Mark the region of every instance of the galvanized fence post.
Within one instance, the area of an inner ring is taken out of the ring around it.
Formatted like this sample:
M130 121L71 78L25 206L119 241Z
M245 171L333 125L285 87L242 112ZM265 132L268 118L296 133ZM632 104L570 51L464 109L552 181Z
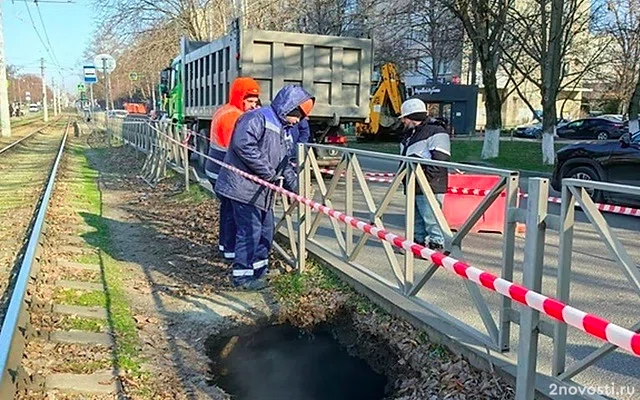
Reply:
M182 152L183 164L185 180L185 187L186 191L189 191L189 161L188 150L186 140L188 133L186 127L183 126L182 129L183 134L182 136L183 140Z
M549 185L548 179L538 178L530 178L529 183L529 195L527 207L526 226L526 233L523 270L523 285L537 293L541 292L543 267L545 238ZM516 400L534 400L535 384L540 315L539 311L529 307L524 307L520 314L520 328L518 352L516 395Z
M504 213L505 217L502 265L501 276L504 280L513 281L516 230L517 226L516 218L511 211L517 209L518 200L519 174L515 174L507 178L505 191L506 197ZM506 352L510 350L511 317L512 305L512 300L506 296L502 296L499 317L498 345L502 352Z
M566 185L563 184L561 198L561 211L558 266L557 287L556 296L558 300L566 304L569 300L570 290L571 269L574 225L575 221L575 201L573 196ZM554 346L552 364L552 376L557 376L565 371L567 332L567 325L557 320L554 324L554 335L553 340Z
M109 147L111 147L112 135L110 125L110 120L107 114L105 117L105 124L107 135L108 148Z
M352 158L356 158L356 155L348 155L346 172L345 181L345 196L346 205L345 210L347 215L354 215L354 206L353 202L354 198L353 185L353 177L354 179ZM345 250L348 257L353 251L353 227L349 224L347 224L345 230Z
M416 168L421 168L421 164L407 163L406 166L408 173L406 180L406 200L405 207L406 217L405 238L412 241L414 240L415 230L415 226L416 178ZM412 252L407 250L405 253L403 290L405 295L409 295L410 292L414 284L414 256Z
M300 273L304 272L306 265L306 244L308 221L310 210L306 204L299 202L298 205L298 246L297 259L298 263L297 268ZM307 160L306 153L307 149L304 144L300 143L297 149L298 179L298 191L301 196L305 197L309 196L310 191L308 187L310 178L309 163L305 161Z

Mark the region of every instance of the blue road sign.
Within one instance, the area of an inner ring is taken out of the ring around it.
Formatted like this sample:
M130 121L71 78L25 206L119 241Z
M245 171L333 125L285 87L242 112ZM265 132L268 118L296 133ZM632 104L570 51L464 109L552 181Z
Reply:
M96 67L92 65L86 65L83 67L84 73L84 82L87 83L95 83L99 80L97 78Z

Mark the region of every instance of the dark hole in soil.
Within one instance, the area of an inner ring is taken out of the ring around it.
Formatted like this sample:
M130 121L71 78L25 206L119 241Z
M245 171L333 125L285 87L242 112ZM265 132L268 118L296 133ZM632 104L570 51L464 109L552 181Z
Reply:
M350 356L347 352L334 338L329 327L319 327L308 333L285 323L284 325L271 325L254 332L238 336L211 337L207 342L208 352L212 361L213 383L219 386L235 399L242 400L382 400L385 394L386 377L373 371L364 360Z

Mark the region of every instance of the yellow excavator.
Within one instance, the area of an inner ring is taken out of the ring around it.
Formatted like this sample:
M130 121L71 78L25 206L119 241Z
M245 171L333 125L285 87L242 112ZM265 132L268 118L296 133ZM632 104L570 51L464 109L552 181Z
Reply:
M355 125L356 136L359 141L375 139L390 135L395 136L399 135L402 129L398 117L400 114L401 105L405 98L405 92L404 85L401 80L395 64L391 63L385 63L380 69L380 79L376 87L370 100L370 113L368 119L363 123L359 123Z

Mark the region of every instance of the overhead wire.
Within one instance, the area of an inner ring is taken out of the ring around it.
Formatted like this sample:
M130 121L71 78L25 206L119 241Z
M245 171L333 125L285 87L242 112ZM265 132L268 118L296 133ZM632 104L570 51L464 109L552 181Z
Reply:
M54 64L60 68L60 64L55 54L55 52L49 38L49 36L43 19L39 5L39 1L38 0L34 0L38 14L42 27L46 41L49 46L50 51L51 49L51 54L53 58Z
M47 52L58 69L58 72L62 78L62 73L60 69L59 63L57 63L57 60L49 47L45 42L42 37L42 36L37 28L36 24L33 18L33 16L29 7L29 2L25 0L25 6L32 26L40 42L43 46ZM47 42L49 42L48 35L47 36ZM43 24L43 29L47 30L46 29ZM39 7L37 7L38 11L39 13ZM41 19L42 22L42 16ZM36 4L37 6L37 1Z

